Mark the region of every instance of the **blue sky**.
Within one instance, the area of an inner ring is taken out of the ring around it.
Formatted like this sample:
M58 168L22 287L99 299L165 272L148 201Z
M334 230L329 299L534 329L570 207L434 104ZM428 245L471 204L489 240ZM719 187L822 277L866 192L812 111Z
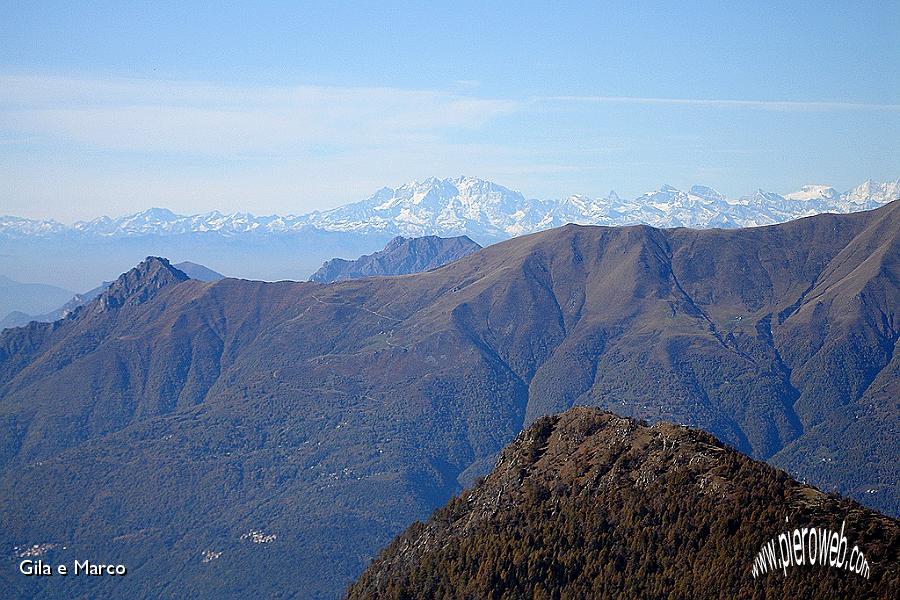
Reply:
M900 178L900 4L895 2L741 3L472 3L233 3L225 9L208 3L3 3L0 7L0 213L70 220L164 205L182 213L216 209L300 213L361 199L380 187L429 176L478 175L538 197L561 197L572 193L636 195L667 182L680 188L703 182L735 197L760 187L787 193L806 183L827 183L843 190L869 178Z

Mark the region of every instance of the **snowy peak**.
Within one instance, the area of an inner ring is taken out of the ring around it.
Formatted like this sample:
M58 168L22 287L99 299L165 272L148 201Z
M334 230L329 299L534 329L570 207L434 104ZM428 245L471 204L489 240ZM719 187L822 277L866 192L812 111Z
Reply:
M794 192L786 195L785 198L791 200L805 201L820 200L833 200L837 199L839 195L834 188L822 185L807 185L802 187L800 191Z
M216 211L195 215L186 216L177 214L167 209L154 208L138 213L117 218L102 217L89 221L76 222L72 227L74 231L88 235L107 237L130 237L146 235L172 235L213 232L230 235L263 231L272 233L297 228L297 217L262 216L258 217L250 213L242 212L227 214Z
M410 182L395 189L384 188L365 201L310 215L307 222L317 228L338 231L376 232L415 237L430 235L470 235L484 239L500 239L526 232L533 227L538 216L540 201L526 199L521 194L489 181L471 177L460 177L453 179L429 178L421 182Z
M13 216L0 216L0 235L5 235L9 237L41 237L65 233L68 227L54 220L36 220Z
M714 189L706 186L699 185L695 185L691 187L689 194L709 200L720 201L726 200L725 196Z
M875 203L882 204L900 199L900 178L893 181L882 183L869 180L851 190L845 194L847 201L852 203L859 204Z

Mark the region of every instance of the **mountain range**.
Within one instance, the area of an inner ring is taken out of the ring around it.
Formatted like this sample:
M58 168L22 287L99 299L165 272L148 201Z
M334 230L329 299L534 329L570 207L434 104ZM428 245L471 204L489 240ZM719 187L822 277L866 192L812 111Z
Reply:
M693 186L687 193L667 185L631 200L622 200L613 191L605 198L596 199L576 194L563 200L534 200L494 183L471 177L461 177L454 179L428 179L423 182L413 182L395 189L384 188L365 201L307 216L306 222L318 228L336 231L389 232L404 235L468 235L481 244L568 224L603 225L647 224L658 227L748 227L773 224L825 212L846 213L875 208L900 197L900 180L886 183L866 182L842 194L827 186L805 186L800 191L784 196L759 190L751 196L733 200L706 186Z
M612 193L598 200L576 194L563 200L536 200L492 182L469 176L450 179L429 179L379 191L362 201L330 210L300 215L255 216L249 213L180 215L161 207L117 218L103 217L66 226L53 220L42 221L0 216L0 273L14 279L49 283L73 289L87 289L127 269L149 254L199 262L235 277L270 280L305 280L327 260L335 257L350 259L379 250L394 237L466 236L482 245L567 224L624 225L641 223L659 227L735 228L773 224L824 212L847 213L875 208L900 197L900 180L881 184L869 181L841 194L826 186L808 186L786 196L760 191L740 199L729 199L708 187L695 186L686 192L667 186L626 201Z
M653 426L591 408L573 408L563 414L539 419L502 452L491 475L434 513L427 523L416 522L384 550L349 591L349 599L514 598L858 598L897 598L900 592L900 522L792 480L787 474L740 454L704 432L662 422ZM824 563L814 550L829 546L819 541L822 531L839 531L847 538L845 563L851 561L852 548L862 549L868 572L859 574ZM782 568L777 563L790 554L778 541L762 567L756 560L759 551L782 533L799 527L805 531L803 563Z
M628 201L621 199L613 192L601 199L575 194L563 200L535 200L493 182L473 177L442 179L432 177L420 182L411 182L396 188L384 188L362 201L333 209L296 216L255 216L249 213L224 214L218 211L188 216L176 214L167 209L156 208L117 218L101 217L67 226L53 220L36 220L14 217L0 217L0 237L41 237L67 235L105 238L216 232L226 236L286 234L312 228L327 231L419 237L429 235L445 236L468 235L482 244L568 224L616 225L647 224L658 227L749 227L773 224L824 212L847 213L872 209L900 198L900 179L884 183L868 181L842 194L825 185L809 185L785 196L761 190L740 199L729 199L710 187L695 185L686 192L667 185Z
M844 215L819 215L769 227L704 230L569 225L497 243L434 270L401 277L375 277L332 283L193 280L163 259L149 258L117 280L97 298L56 323L34 323L0 333L0 422L7 433L0 443L0 548L34 548L53 561L85 556L130 564L129 577L75 579L82 596L163 595L210 597L275 594L287 588L304 597L336 598L391 538L491 470L501 449L528 425L578 404L654 421L668 421L706 430L739 451L779 467L827 492L839 492L894 517L899 514L900 324L896 314L900 292L900 202L873 210ZM16 550L0 577L17 595L54 594L57 580L13 578Z

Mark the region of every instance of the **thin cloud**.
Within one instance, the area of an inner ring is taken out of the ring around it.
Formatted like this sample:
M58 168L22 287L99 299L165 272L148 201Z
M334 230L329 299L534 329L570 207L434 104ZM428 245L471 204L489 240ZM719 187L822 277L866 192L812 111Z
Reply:
M478 98L450 92L373 87L283 86L244 87L199 83L130 79L86 79L28 76L0 76L0 129L20 136L41 136L50 141L59 139L102 150L229 155L247 153L302 154L304 148L326 145L355 146L385 146L416 143L436 139L456 130L476 129L498 117L519 110L520 102Z
M717 108L735 108L780 111L825 111L840 110L863 111L884 111L895 112L900 111L900 104L883 104L827 101L778 101L756 100L702 99L615 96L587 95L589 96L549 96L532 98L531 104L567 103L630 104L661 105L678 105Z

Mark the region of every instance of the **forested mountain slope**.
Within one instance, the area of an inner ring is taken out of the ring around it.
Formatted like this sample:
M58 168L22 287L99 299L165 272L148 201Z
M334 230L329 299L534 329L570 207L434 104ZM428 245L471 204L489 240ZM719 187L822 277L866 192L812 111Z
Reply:
M787 474L730 449L707 433L665 423L652 426L591 408L574 408L560 415L540 418L504 450L492 474L433 514L427 523L416 523L385 549L349 591L349 599L408 598L711 598L895 598L900 592L900 524L895 520L792 480ZM841 532L838 553L822 562L818 549L829 549L831 535L821 535L822 530ZM801 559L797 559L792 537L789 545L778 536L799 528L803 537ZM774 538L773 553L758 554ZM778 565L794 552L786 567Z

